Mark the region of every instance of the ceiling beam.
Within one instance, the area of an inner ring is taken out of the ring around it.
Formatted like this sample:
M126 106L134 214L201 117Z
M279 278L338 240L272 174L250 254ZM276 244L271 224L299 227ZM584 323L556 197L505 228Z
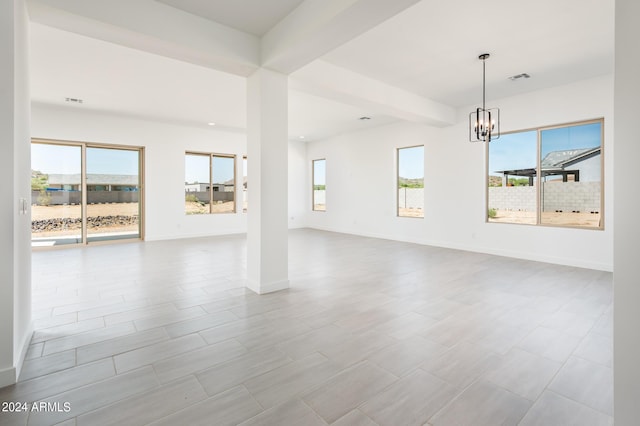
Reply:
M440 127L455 124L456 114L456 109L452 107L429 99L337 66L321 60L317 60L302 68L290 76L290 87L294 89L337 101L368 109L374 112L413 122L424 123Z
M28 0L28 6L31 21L45 25L160 55L242 76L249 76L260 66L260 41L257 37L225 26L152 0Z
M262 66L287 74L291 73L377 25L418 2L420 0L306 0L269 31L261 40Z

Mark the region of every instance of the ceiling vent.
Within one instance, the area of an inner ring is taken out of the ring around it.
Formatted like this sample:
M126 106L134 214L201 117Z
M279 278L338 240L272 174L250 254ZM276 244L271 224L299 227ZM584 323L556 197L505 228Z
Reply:
M512 81L515 81L521 79L527 79L531 77L529 74L525 73L520 73L522 74L515 75L508 78Z

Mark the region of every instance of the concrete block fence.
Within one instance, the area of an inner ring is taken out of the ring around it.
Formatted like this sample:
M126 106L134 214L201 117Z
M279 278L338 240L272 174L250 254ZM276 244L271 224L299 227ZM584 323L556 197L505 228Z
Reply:
M398 188L398 206L401 208L424 208L424 188Z
M566 212L600 212L601 182L545 182L541 189L541 209L545 212L561 211ZM512 187L489 187L488 207L500 210L527 211L532 212L536 211L536 186L516 186Z
M87 201L89 204L112 203L134 203L139 201L139 192L135 191L87 191ZM49 205L76 205L82 203L82 194L78 191L46 191ZM40 191L32 191L32 204L41 204L41 195Z

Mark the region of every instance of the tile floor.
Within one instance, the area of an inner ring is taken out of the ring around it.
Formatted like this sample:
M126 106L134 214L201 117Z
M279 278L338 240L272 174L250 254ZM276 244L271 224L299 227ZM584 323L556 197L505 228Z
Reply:
M245 289L245 238L237 236L126 244L37 252L33 253L33 279L35 331L19 384L0 390L0 401L59 403L60 410L14 414L0 413L0 425L142 425L421 425L612 425L612 277L610 273L312 230L295 230L290 233L290 290L258 297Z

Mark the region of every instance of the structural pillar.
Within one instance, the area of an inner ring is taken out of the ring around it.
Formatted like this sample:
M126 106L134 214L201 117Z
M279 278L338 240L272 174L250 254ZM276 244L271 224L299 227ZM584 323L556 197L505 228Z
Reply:
M288 288L288 149L288 76L261 67L248 78L247 87L247 160L248 164L247 259L247 287L259 294L272 292Z
M640 18L640 3L636 0L616 0L615 23L614 121L614 195L614 391L614 421L617 426L637 425L640 418L640 318L640 266L638 260L638 244L640 237L638 185L635 174L640 153L640 138L638 134L638 118L640 114L640 82L637 77L640 66L640 51L637 44L640 37L638 22Z
M15 383L19 374L31 337L31 258L30 235L30 106L28 60L28 18L25 0L2 0L0 4L0 148L1 152L0 159L0 234L0 388Z

